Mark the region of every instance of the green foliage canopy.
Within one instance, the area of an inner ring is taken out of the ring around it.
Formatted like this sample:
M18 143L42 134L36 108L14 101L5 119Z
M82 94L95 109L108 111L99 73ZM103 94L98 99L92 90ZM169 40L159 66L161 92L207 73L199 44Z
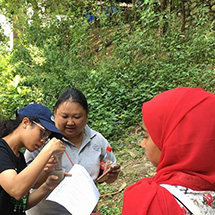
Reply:
M124 129L140 120L142 102L146 101L162 91L180 86L202 87L213 92L214 76L214 63L215 55L214 51L215 37L212 23L207 21L207 16L199 14L196 18L199 24L184 33L180 31L181 20L176 16L177 11L169 12L156 11L154 1L139 2L128 12L120 8L118 4L113 1L105 1L102 6L96 1L39 1L31 0L25 1L1 0L4 9L2 13L6 15L11 23L13 23L15 35L14 48L12 52L1 49L0 64L1 80L0 91L1 111L4 116L11 117L15 110L31 102L40 102L52 109L59 94L69 86L75 86L84 92L88 100L90 107L89 124L95 129L101 132L108 138L113 141L120 137ZM164 35L160 32L164 25L168 26ZM90 16L93 20L89 21Z

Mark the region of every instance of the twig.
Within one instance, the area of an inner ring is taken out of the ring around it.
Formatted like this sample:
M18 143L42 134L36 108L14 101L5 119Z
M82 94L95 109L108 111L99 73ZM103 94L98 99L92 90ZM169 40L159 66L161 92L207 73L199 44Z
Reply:
M124 181L123 183L119 189L118 191L109 193L102 194L101 197L107 197L105 196L115 195L119 193L123 190L124 190L124 189L127 185L126 181L125 183Z

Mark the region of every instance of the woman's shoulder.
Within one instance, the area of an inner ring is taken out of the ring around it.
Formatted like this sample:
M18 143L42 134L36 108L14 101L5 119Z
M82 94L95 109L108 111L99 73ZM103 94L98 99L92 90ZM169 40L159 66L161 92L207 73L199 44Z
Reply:
M91 128L87 125L85 127L85 133L92 138L94 138L105 139L106 141L105 137L99 132Z
M12 150L11 149L5 140L1 139L0 140L0 152L5 153L5 152L9 153L7 152L12 153Z
M6 147L7 145L7 143L2 139L0 139L0 147Z

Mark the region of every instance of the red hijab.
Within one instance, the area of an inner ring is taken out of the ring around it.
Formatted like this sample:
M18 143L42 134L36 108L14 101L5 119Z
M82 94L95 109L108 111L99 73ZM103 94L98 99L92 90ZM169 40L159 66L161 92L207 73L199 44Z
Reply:
M208 190L215 191L215 95L198 88L192 88L180 87L175 89L167 91L158 95L148 102L144 103L142 107L142 112L145 125L152 139L161 151L160 165L158 165L156 175L151 179L143 179L137 184L133 185L126 190L124 196L123 215L146 214L144 215L182 214L177 205L170 207L166 206L164 212L149 213L149 209L155 208L155 211L161 211L160 206L156 208L155 199L163 198L160 193L164 188L160 187L159 184L181 185L196 190ZM134 211L134 204L130 203L136 199L139 205L145 204L145 208L148 208L148 212L133 213L128 213L129 210ZM165 197L171 202L173 197L168 195L165 190ZM151 189L153 184L157 184L157 191ZM140 188L141 195L134 195L139 192L133 190ZM147 204L142 200L149 199ZM152 193L154 197L152 199ZM147 184L143 186L146 182Z

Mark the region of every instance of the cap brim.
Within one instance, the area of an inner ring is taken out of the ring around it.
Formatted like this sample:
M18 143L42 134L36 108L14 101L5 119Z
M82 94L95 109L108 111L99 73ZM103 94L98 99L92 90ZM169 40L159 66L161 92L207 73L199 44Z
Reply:
M51 123L41 119L39 119L43 126L48 130L52 132L58 133L61 134L61 132L55 127L56 126Z

